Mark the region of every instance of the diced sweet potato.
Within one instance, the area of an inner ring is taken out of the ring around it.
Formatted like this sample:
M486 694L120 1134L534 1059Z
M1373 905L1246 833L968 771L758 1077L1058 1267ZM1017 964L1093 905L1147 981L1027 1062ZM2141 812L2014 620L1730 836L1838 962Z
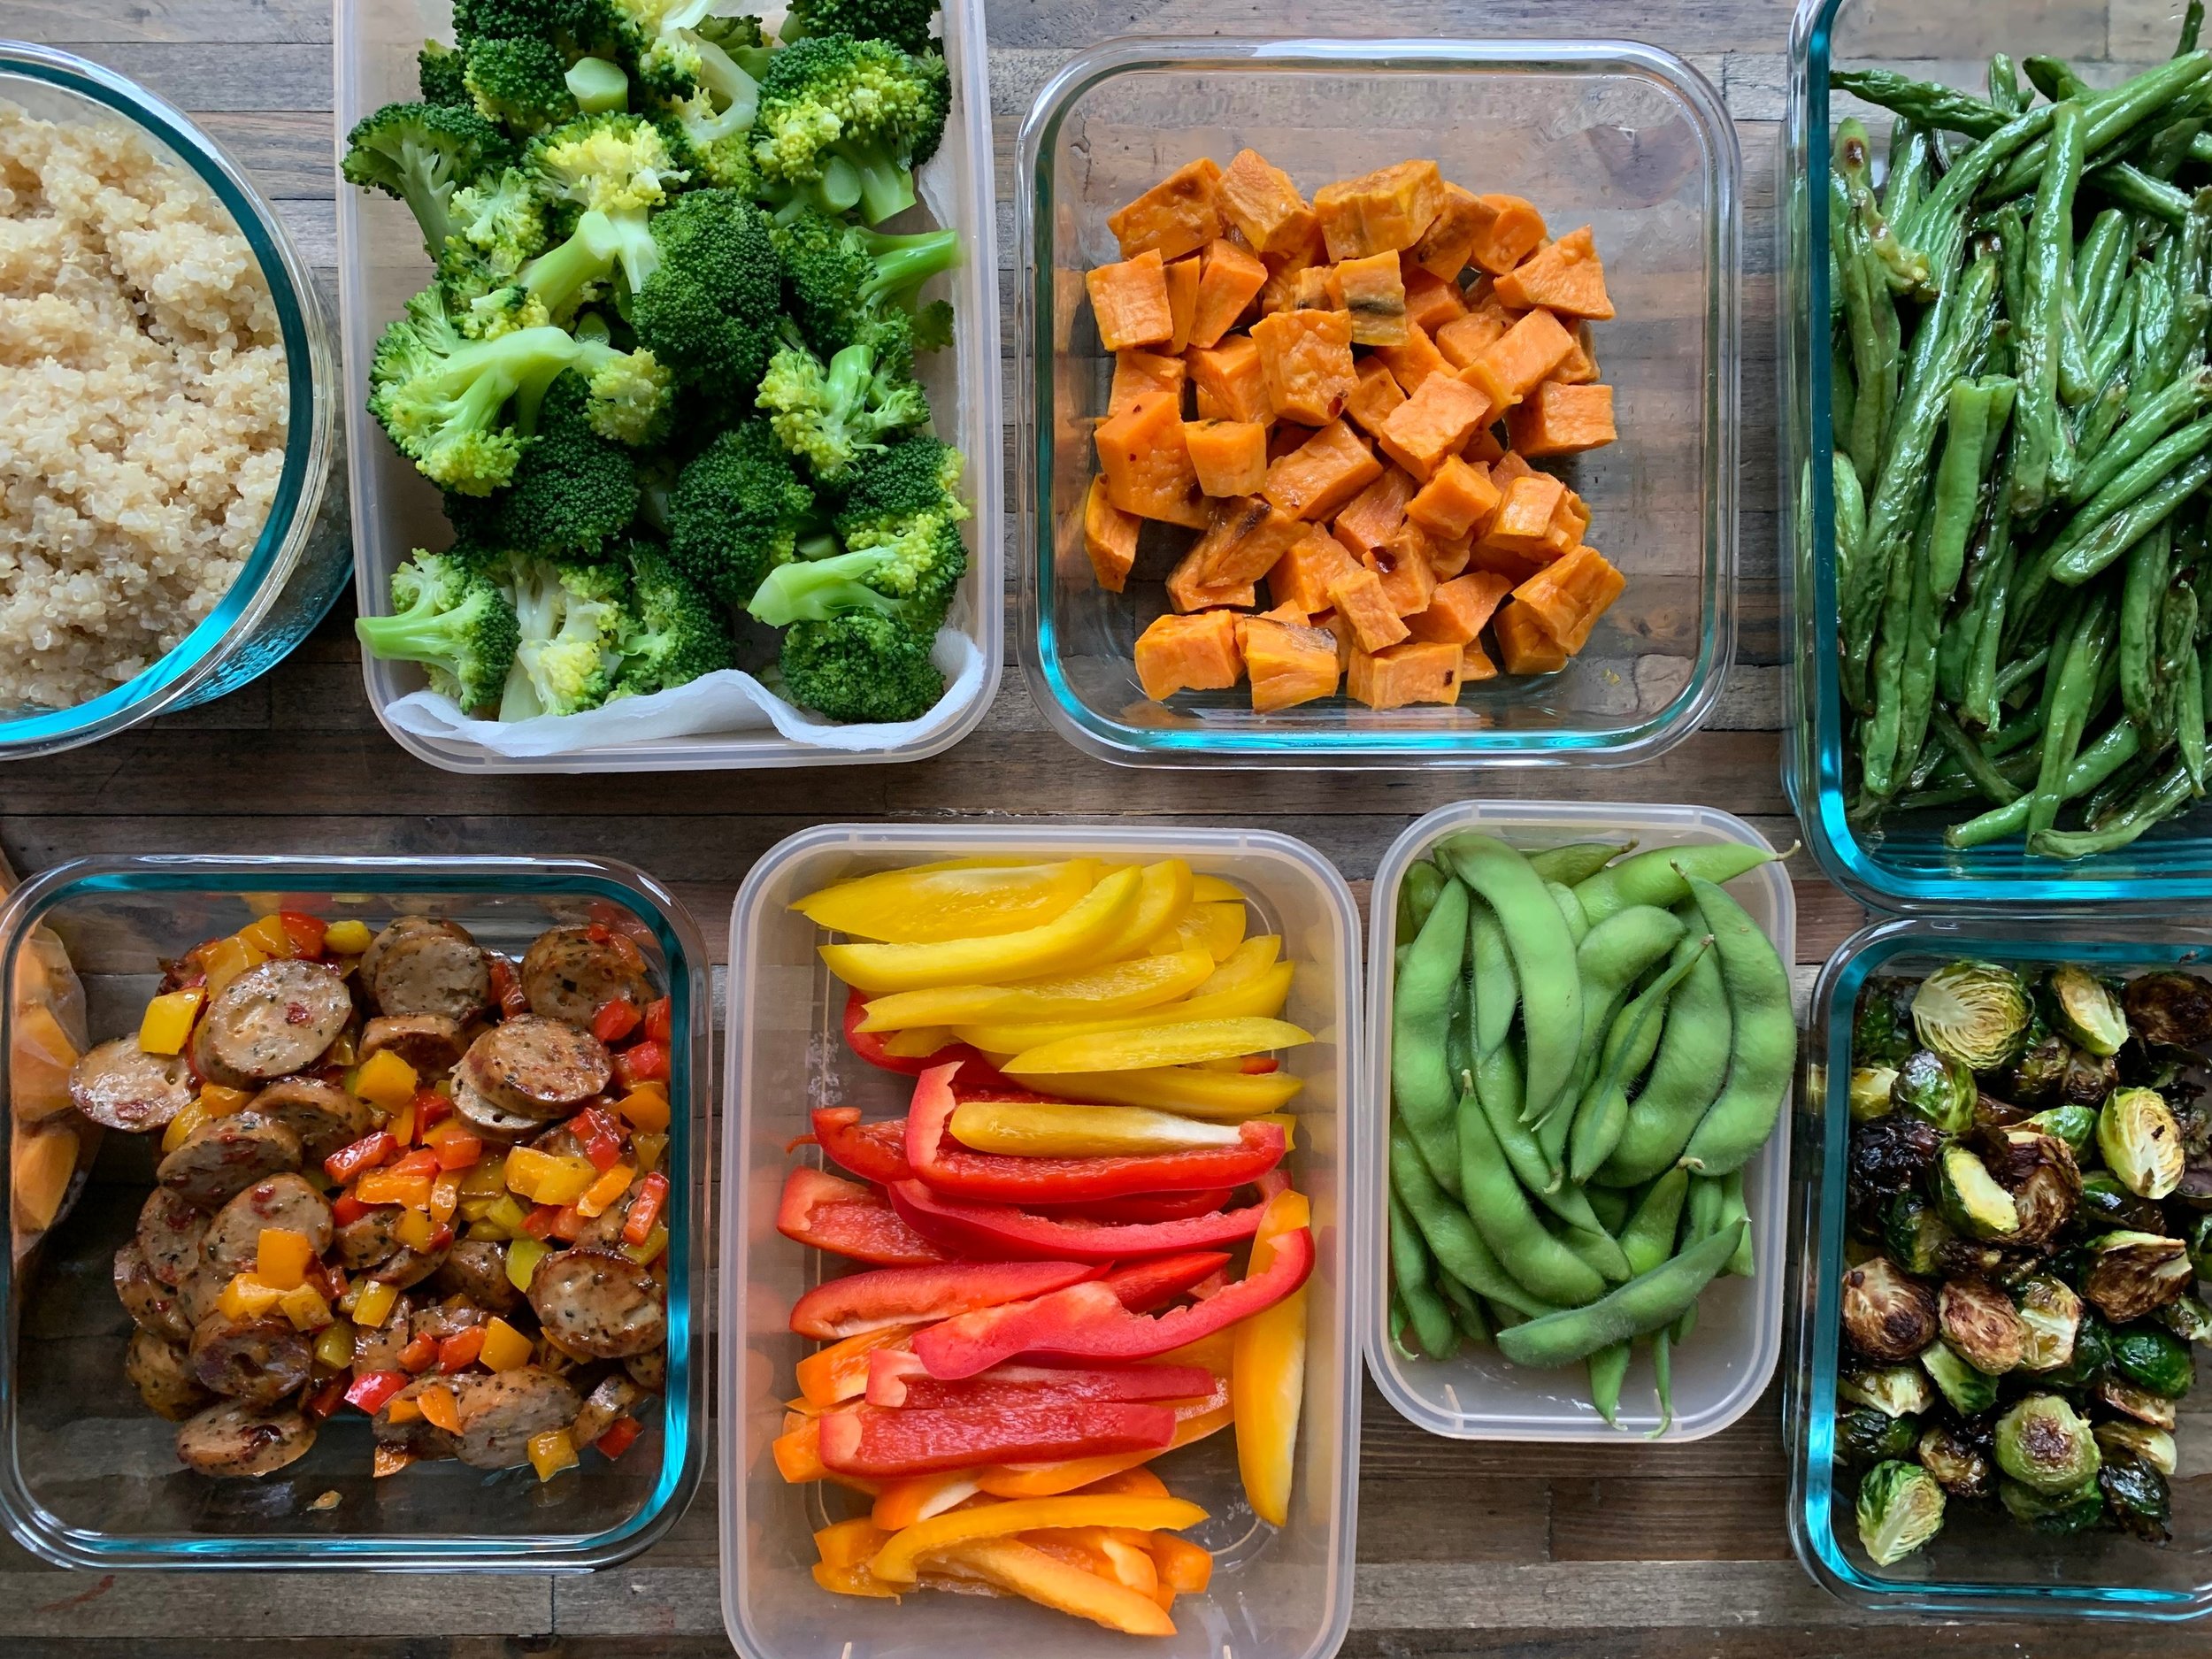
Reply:
M1160 393L1138 396L1125 411L1100 423L1094 436L1112 503L1127 512L1197 528L1206 524L1206 513L1185 442L1178 401Z
M1391 465L1339 512L1333 526L1334 534L1355 556L1363 557L1396 535L1404 520L1407 505L1418 486L1402 469Z
M1383 547L1373 549L1362 561L1379 576L1386 599L1402 618L1427 610L1439 582L1430 558L1426 536L1416 527L1407 527Z
M1469 566L1470 570L1493 572L1516 587L1542 568L1543 561L1528 554L1509 550L1483 539L1473 541L1471 547Z
M1320 428L1296 449L1271 463L1262 493L1270 502L1295 517L1310 520L1328 518L1382 473L1382 465L1348 424L1339 419Z
M1401 255L1402 276L1405 291L1408 321L1434 334L1440 328L1467 313L1467 305L1455 282L1441 280L1411 261L1411 255Z
M1258 297L1258 308L1263 315L1293 308L1297 282L1302 272L1327 264L1330 259L1317 222L1304 240L1282 251L1267 254L1263 259L1270 275Z
M1408 331L1407 300L1397 254L1386 252L1340 263L1335 266L1342 304L1351 316L1354 343L1365 346L1395 346L1403 343Z
M1186 445L1202 494L1214 498L1256 495L1263 481L1267 465L1265 425L1258 422L1211 419L1184 423Z
M1410 252L1413 261L1440 280L1455 282L1468 263L1476 241L1495 216L1484 208L1476 195L1448 180L1441 185L1438 213Z
M1110 418L1123 413L1140 396L1162 396L1170 397L1179 412L1188 369L1181 359L1144 350L1130 349L1117 354L1107 411Z
M1225 606L1247 611L1257 603L1257 588L1252 583L1211 586L1202 581L1202 568L1209 552L1195 542L1171 570L1164 585L1171 606L1178 613L1193 613Z
M1452 367L1423 328L1409 322L1402 344L1377 348L1373 355L1387 367L1402 389L1409 396L1432 375L1451 373Z
M1514 588L1515 608L1526 607L1540 622L1546 634L1568 653L1578 652L1586 642L1594 625L1625 588L1625 577L1595 549L1582 544Z
M1602 321L1612 319L1616 312L1607 290L1601 262L1594 249L1591 227L1586 225L1537 250L1497 279L1495 292L1503 303L1522 309L1542 307L1563 315Z
M1303 534L1304 524L1256 495L1211 503L1209 529L1192 549L1198 562L1194 575L1196 584L1206 588L1248 588L1270 571Z
M1160 702L1185 689L1210 690L1233 687L1241 676L1242 665L1237 641L1236 617L1225 610L1187 616L1162 615L1148 626L1134 643L1134 662L1140 683L1148 697Z
M1333 260L1340 261L1414 247L1434 219L1441 202L1442 179L1432 160L1408 160L1356 178L1331 183L1317 193L1313 204Z
M1173 320L1161 257L1156 251L1147 251L1131 259L1094 268L1087 274L1086 282L1101 341L1107 350L1118 352L1134 347L1165 344L1172 338Z
M1475 572L1437 585L1427 610L1406 618L1412 635L1417 639L1463 645L1474 642L1511 588L1506 579L1494 572Z
M1552 556L1545 537L1566 491L1560 480L1545 473L1533 472L1508 483L1483 537L1484 544L1542 561Z
M1385 589L1380 575L1373 570L1362 565L1351 573L1340 576L1330 583L1329 597L1352 642L1361 650L1379 650L1409 637L1409 632Z
M1486 425L1474 434L1462 453L1465 459L1494 466L1506 452L1492 425Z
M1238 152L1222 175L1217 194L1220 210L1255 252L1263 255L1293 251L1310 240L1317 227L1317 219L1288 175L1248 148Z
M1489 399L1452 375L1430 375L1386 419L1378 440L1381 449L1418 480L1425 480L1445 457L1457 452L1494 413Z
M1503 335L1509 326L1490 310L1471 311L1437 331L1436 346L1447 363L1456 372L1468 368L1482 352Z
M1586 504L1572 489L1565 489L1555 511L1548 535L1553 537L1564 534L1567 539L1562 552L1579 544L1590 524L1591 517Z
M1332 582L1359 573L1363 568L1340 541L1310 523L1302 535L1266 574L1270 595L1277 606L1294 609L1310 618L1329 609L1333 603L1329 592Z
M1455 579L1466 570L1471 560L1473 542L1471 536L1443 538L1409 519L1402 534L1409 537L1417 537L1420 544L1425 550L1432 568L1440 582Z
M1237 334L1223 339L1217 346L1203 348L1194 345L1185 356L1191 380L1197 391L1201 414L1210 418L1265 423L1272 419L1259 348L1248 335Z
M1532 204L1518 196L1492 193L1478 198L1484 217L1469 251L1471 263L1495 276L1509 272L1543 241L1547 233L1541 216Z
M1268 278L1267 267L1249 250L1223 238L1209 243L1202 258L1195 311L1190 334L1191 342L1197 347L1214 348L1236 324Z
M1540 310L1528 311L1501 338L1486 348L1464 371L1466 379L1488 396L1497 411L1509 409L1547 378L1573 347L1573 339L1550 311Z
M1091 480L1084 511L1084 547L1100 586L1110 592L1122 593L1134 560L1141 520L1111 503L1105 478L1102 474Z
M1334 695L1340 675L1335 636L1326 629L1259 618L1240 619L1239 635L1255 711L1266 713Z
M1404 394L1386 363L1375 355L1357 360L1357 382L1346 404L1345 414L1371 435L1378 432L1392 410L1404 401Z
M1452 644L1410 641L1375 653L1356 652L1349 667L1346 689L1350 697L1376 710L1394 709L1417 703L1452 703L1457 701L1462 680L1463 647Z
M1164 265L1164 275L1167 288L1172 327L1167 350L1178 356L1187 348L1195 315L1198 291L1202 265L1198 257L1187 257Z
M1594 332L1587 319L1578 319L1573 330L1574 346L1548 378L1553 380L1571 385L1587 384L1598 380L1600 373L1594 346Z
M1280 422L1269 428L1266 455L1270 465L1301 448L1311 434L1311 429L1294 423Z
M1605 384L1573 385L1549 379L1532 388L1525 400L1508 411L1507 422L1514 449L1532 457L1577 453L1613 442L1617 435L1613 417L1613 388Z
M1296 273L1291 309L1297 311L1337 311L1345 309L1338 267L1334 265L1315 265Z
M1498 677L1499 669L1477 641L1468 643L1463 649L1463 684L1485 681Z
M1407 505L1407 516L1434 534L1446 539L1463 538L1484 528L1502 495L1486 469L1458 456L1447 457Z
M1494 615L1493 625L1504 672L1517 675L1538 675L1558 672L1564 667L1569 655L1550 635L1534 611L1515 601L1508 603Z
M1508 452L1491 464L1491 478L1502 491L1516 479L1534 475L1537 471L1517 453Z
M1351 349L1351 321L1343 311L1289 311L1264 317L1253 326L1252 337L1259 347L1270 403L1276 416L1317 428L1335 420L1357 381Z
M1107 226L1118 238L1125 260L1148 251L1156 252L1163 260L1178 258L1199 250L1223 234L1225 227L1217 198L1222 171L1210 157L1201 157L1184 165L1109 218Z

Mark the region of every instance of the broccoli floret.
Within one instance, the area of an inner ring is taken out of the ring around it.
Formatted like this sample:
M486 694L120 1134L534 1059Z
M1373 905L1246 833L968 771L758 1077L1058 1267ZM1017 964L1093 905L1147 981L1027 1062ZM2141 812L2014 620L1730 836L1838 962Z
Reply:
M879 223L914 203L913 169L936 152L949 110L947 67L940 56L911 56L884 41L811 35L774 55L760 84L760 107L755 124L755 157L764 180L803 192L817 187L833 207L849 206L828 176L833 161L841 163L857 174L857 204L869 224Z
M872 723L904 722L924 716L944 694L944 677L931 661L932 640L872 611L793 624L782 635L780 661L785 693L793 702L840 721Z
M660 124L672 151L695 182L737 191L752 199L762 196L762 183L752 155L750 130L751 107L717 111L712 96L703 88L686 98L665 101Z
M814 510L813 497L765 422L756 419L727 428L684 467L670 494L667 509L668 553L680 573L726 604L742 607L772 568L790 559Z
M473 103L465 83L465 57L463 52L437 42L426 40L418 53L418 77L421 100L425 104L473 108Z
M622 244L622 234L608 216L593 211L578 215L572 235L530 261L505 282L479 294L456 319L465 334L489 339L518 328L566 323L582 304L603 296Z
M673 687L734 664L734 645L723 610L679 572L662 549L648 541L634 541L621 550L632 583L631 626L618 642L621 659L611 698L641 695Z
M757 619L778 627L864 611L891 618L918 634L933 637L945 617L968 561L956 524L948 521L918 522L910 533L894 541L818 560L795 561L772 570L747 608Z
M895 308L910 310L920 288L933 276L957 265L962 251L958 234L949 229L904 236L874 232L808 210L784 217L772 234L790 292L794 312L810 344L822 352L833 352L855 342L866 325Z
M432 687L469 710L497 702L516 656L519 635L516 613L502 590L482 572L480 557L465 545L438 555L419 551L395 571L389 586L395 614L357 618L357 634L365 647L380 659L416 662L426 665Z
M616 112L627 109L628 81L622 65L605 58L588 55L578 59L565 72L564 81L578 109L586 113Z
M657 269L634 297L629 318L640 343L674 371L681 383L700 388L717 402L741 408L763 374L777 338L781 295L778 262L764 214L734 191L705 190L690 192L650 219L650 232L660 255Z
M525 265L546 250L549 239L545 202L530 175L511 166L455 192L449 205L449 234L438 256L438 280L446 295L449 310L458 317L476 299L514 280Z
M764 58L764 38L757 18L714 16L715 0L617 0L635 44L635 75L640 87L652 96L667 100L686 99L703 88L712 94L718 108L743 106L747 125L757 94L756 72Z
M579 117L532 140L524 159L551 197L604 215L617 239L617 254L633 295L642 288L657 265L660 254L649 228L649 214L664 205L672 187L681 184L687 175L677 165L662 132L651 121L628 113Z
M634 626L628 608L628 578L623 566L516 557L509 565L520 638L512 668L507 677L498 713L502 720L526 719L541 714L568 714L599 706L611 692L621 659L619 641Z
M549 41L536 37L476 39L466 50L465 85L477 110L487 118L528 134L575 116L578 107L565 81L569 58Z
M521 457L510 487L484 500L458 495L449 498L447 511L458 533L477 543L548 557L597 557L603 545L624 534L636 515L640 503L635 465L628 449L600 435L592 426L592 397L587 380L573 372L560 374L547 391L538 413L535 434Z
M434 259L449 234L449 206L456 189L511 160L513 149L503 134L474 109L438 104L390 104L356 124L349 133L341 171L349 183L382 191L408 204L423 234L426 249Z
M939 11L938 0L793 0L780 34L787 43L810 35L845 35L858 38L885 40L910 53L923 53L933 45L929 26Z
M957 520L967 517L967 509L956 493L964 466L964 457L952 447L927 435L914 435L863 459L856 467L836 519L837 533L851 546L871 546L902 534L910 520L926 514Z
M541 39L557 47L569 62L586 55L620 58L633 55L641 42L624 11L610 0L457 0L452 10L456 38L465 48L481 39Z
M803 343L794 339L775 353L757 390L758 405L770 412L774 434L792 454L805 458L817 480L833 487L840 484L862 456L882 449L890 437L926 424L931 416L926 395L910 375L910 356L894 330L879 326L833 355L826 365Z

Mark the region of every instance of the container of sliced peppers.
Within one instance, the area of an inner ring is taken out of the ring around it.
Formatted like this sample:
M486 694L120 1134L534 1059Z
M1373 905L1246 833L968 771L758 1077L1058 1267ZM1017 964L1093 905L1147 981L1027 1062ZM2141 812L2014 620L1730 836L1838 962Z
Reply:
M1339 1121L1356 1072L1358 919L1340 877L1303 844L1266 833L1002 825L987 828L829 826L790 838L754 868L733 914L725 1156L732 1211L722 1234L723 1593L732 1642L761 1659L818 1653L1121 1652L1139 1635L1166 1653L1316 1658L1340 1642L1349 1612L1359 1371L1344 1202L1356 1189Z

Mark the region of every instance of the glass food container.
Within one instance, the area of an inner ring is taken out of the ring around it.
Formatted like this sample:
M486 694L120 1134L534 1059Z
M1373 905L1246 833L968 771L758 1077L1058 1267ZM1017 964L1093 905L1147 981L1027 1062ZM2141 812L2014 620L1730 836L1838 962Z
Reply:
M1058 731L1084 752L1121 764L1304 766L1621 764L1657 755L1696 726L1715 699L1735 647L1740 165L1734 130L1712 86L1671 54L1629 42L1438 40L1122 40L1081 53L1044 85L1022 127L1017 165L1019 343L1018 485L1024 664L1035 700ZM1616 387L1619 442L1578 457L1564 472L1592 509L1591 539L1627 574L1628 588L1561 674L1468 686L1456 704L1376 712L1338 697L1258 715L1245 687L1148 702L1132 666L1133 641L1164 605L1159 582L1188 536L1148 530L1128 594L1101 590L1082 548L1081 508L1095 465L1091 429L1105 409L1111 371L1085 299L1084 272L1120 257L1106 217L1186 162L1210 156L1222 164L1249 144L1306 189L1410 157L1434 157L1455 182L1527 196L1557 231L1591 222L1619 316L1596 328L1603 379Z
M1177 1636L1148 1642L1164 1659L1326 1659L1342 1641L1351 1612L1361 1388L1357 1347L1371 1291L1351 1259L1359 1220L1358 1136L1344 1132L1360 1074L1358 919L1350 893L1333 866L1300 841L1259 831L1025 826L824 826L787 838L755 864L736 900L732 922L723 1167L730 1210L720 1244L720 1550L724 1622L733 1645L753 1659L946 1659L984 1653L1048 1653L1067 1659L1102 1659L1129 1652L1128 1638L1025 1602L926 1593L895 1603L832 1595L812 1581L813 1532L845 1513L840 1495L821 1486L787 1486L770 1455L797 1362L811 1347L787 1325L793 1301L823 1279L824 1255L782 1238L773 1222L795 1138L807 1133L811 1107L845 1102L886 1117L904 1110L911 1083L857 1060L841 1040L845 994L815 951L824 937L791 902L839 879L904 864L995 853L1051 858L1091 855L1124 863L1182 856L1196 873L1225 877L1248 895L1250 933L1278 933L1297 972L1283 1017L1314 1033L1315 1041L1287 1051L1282 1064L1304 1080L1287 1169L1312 1203L1317 1259L1310 1285L1307 1373L1288 1525L1278 1530L1256 1520L1242 1495L1231 1430L1165 1455L1154 1464L1175 1493L1198 1502L1212 1517L1188 1534L1216 1554L1210 1591L1176 1600Z
M0 962L17 963L23 941L42 923L62 937L86 984L94 1041L134 1030L167 959L281 906L378 927L398 913L430 913L460 921L485 946L515 954L555 923L598 920L632 937L672 1000L671 1091L667 1377L662 1408L645 1416L645 1432L618 1462L586 1452L581 1466L541 1485L529 1466L488 1473L449 1458L373 1479L369 1421L349 1406L327 1421L306 1456L265 1479L216 1480L184 1471L173 1457L174 1426L148 1411L122 1371L130 1323L110 1282L112 1253L132 1236L158 1153L150 1138L109 1133L80 1203L24 1264L0 1263L0 1516L20 1544L57 1564L100 1570L307 1567L427 1571L584 1569L626 1560L667 1532L699 1484L706 1432L703 1312L711 1151L709 966L704 944L686 910L656 880L624 864L588 858L364 858L146 856L77 861L27 880L0 911Z

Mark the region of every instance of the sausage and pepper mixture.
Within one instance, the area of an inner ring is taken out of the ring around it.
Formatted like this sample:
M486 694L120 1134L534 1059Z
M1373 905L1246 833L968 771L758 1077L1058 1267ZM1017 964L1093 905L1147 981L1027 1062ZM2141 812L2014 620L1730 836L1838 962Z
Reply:
M157 1184L113 1265L117 1293L135 1325L123 1364L150 1409L177 1423L180 1460L209 1476L265 1476L306 1454L320 1423L349 1405L373 1418L380 1477L422 1458L454 1457L483 1470L531 1463L543 1479L578 1463L583 1447L618 1457L642 1431L636 1411L664 1384L670 1010L632 941L601 925L555 926L516 964L449 920L403 915L373 936L365 924L282 911L196 949L171 966L138 1031L86 1053L70 1079L76 1106L109 1128L162 1136Z

